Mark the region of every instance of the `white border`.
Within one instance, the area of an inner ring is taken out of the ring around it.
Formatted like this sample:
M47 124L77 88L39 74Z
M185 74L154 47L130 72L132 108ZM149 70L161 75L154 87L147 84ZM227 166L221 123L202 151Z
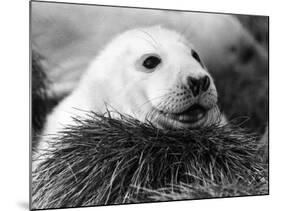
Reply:
M27 0L15 1L1 1L0 22L0 46L1 51L0 58L1 70L0 77L1 115L0 160L1 164L0 183L0 210L28 210L28 190L29 184L28 166L29 110L29 72L28 68L29 64L29 39L28 35L29 29L29 4ZM200 11L223 12L269 15L270 19L270 122L270 159L271 171L270 196L234 198L159 203L131 205L98 207L91 208L69 209L67 210L137 210L188 210L225 210L256 210L270 210L276 207L280 207L280 175L279 152L281 148L280 144L281 142L278 138L278 118L280 118L280 82L281 78L280 57L281 38L280 29L280 10L277 5L278 1L272 2L267 1L223 0L219 0L205 1L201 0L191 1L181 0L166 1L136 0L132 1L128 0L65 0L66 2L132 6L192 10Z

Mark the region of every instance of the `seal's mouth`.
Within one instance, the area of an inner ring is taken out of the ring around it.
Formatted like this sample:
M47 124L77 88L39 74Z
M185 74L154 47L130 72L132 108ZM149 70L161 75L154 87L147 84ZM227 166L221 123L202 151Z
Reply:
M205 106L198 103L192 105L185 110L181 112L177 113L173 113L161 110L154 108L152 113L148 117L149 121L154 123L161 128L169 129L186 128L198 128L209 124L214 123L218 120L219 116L219 111L215 105L210 107Z
M162 111L161 110L162 114L163 114L170 119L177 121L184 124L193 124L199 121L204 118L207 112L207 110L202 106L198 104L194 104L187 109L182 112L178 113L166 113Z
M205 108L198 104L194 104L186 110L180 113L174 114L168 114L169 117L175 120L183 123L187 123L190 124L195 123L202 119L206 114L207 110Z

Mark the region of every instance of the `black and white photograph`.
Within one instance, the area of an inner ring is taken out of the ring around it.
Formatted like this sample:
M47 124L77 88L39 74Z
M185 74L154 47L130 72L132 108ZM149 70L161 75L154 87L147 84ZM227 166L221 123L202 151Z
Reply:
M235 197L269 195L269 16L260 15L178 10L155 8L35 1L30 1L30 93L31 97L30 178L30 208L34 210L132 204Z

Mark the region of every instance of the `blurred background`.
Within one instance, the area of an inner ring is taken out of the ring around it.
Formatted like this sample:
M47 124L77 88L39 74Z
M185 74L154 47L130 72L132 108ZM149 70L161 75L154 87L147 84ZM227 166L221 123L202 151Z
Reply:
M78 5L41 2L32 2L31 25L31 36L33 64L32 73L32 122L37 121L36 131L40 130L44 121L44 116L64 97L74 89L83 73L87 68L91 61L109 40L117 34L127 29L131 28L158 24L178 31L188 38L200 54L209 70L213 76L218 90L220 107L230 121L243 122L242 126L261 135L263 134L268 123L268 76L269 72L268 65L268 52L269 18L262 16L236 15L186 12L180 11L155 10L128 8Z

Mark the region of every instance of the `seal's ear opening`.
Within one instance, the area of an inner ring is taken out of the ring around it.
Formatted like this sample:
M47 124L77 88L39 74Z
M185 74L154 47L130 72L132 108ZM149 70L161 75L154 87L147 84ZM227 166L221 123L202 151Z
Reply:
M194 59L200 64L203 69L204 67L204 65L198 54L195 50L191 49L191 54Z

